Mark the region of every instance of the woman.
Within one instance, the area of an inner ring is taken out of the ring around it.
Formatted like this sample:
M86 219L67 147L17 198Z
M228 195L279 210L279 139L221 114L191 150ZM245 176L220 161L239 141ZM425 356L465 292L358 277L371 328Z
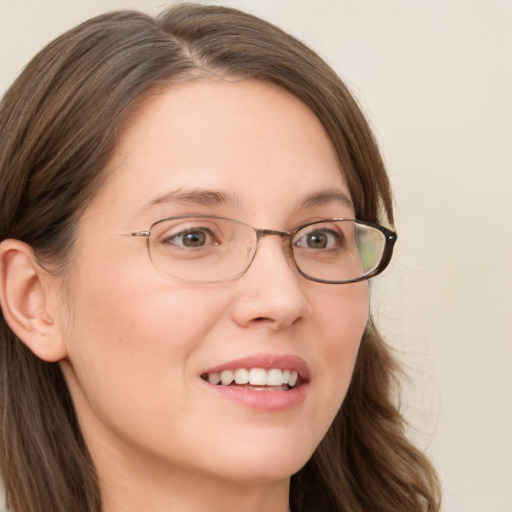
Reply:
M396 234L376 223L393 222L389 182L369 127L343 83L318 56L278 28L237 10L181 4L156 19L134 12L111 13L89 21L57 39L35 57L4 97L0 107L1 228L2 394L1 463L8 505L13 511L185 511L226 509L276 511L438 511L437 479L426 458L407 441L394 394L397 367L368 315L368 278L382 271L389 261Z

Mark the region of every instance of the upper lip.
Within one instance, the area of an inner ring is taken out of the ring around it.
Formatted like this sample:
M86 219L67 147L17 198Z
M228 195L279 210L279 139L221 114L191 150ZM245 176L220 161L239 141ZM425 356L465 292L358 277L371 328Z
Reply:
M285 370L286 369L297 372L302 381L308 381L310 377L310 372L307 364L301 357L291 354L282 354L260 353L232 360L210 368L204 371L203 374L219 373L225 370L234 370L242 368L248 369L255 368L261 368L267 370L274 368Z

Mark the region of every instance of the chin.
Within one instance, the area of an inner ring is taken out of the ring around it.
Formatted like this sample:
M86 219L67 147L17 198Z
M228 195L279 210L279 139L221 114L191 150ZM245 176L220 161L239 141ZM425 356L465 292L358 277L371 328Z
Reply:
M235 483L239 485L266 484L270 484L274 482L278 482L290 479L292 475L296 473L306 464L308 459L299 461L284 461L280 460L271 462L259 463L252 463L248 464L245 462L235 466L229 470L222 473L221 478Z
M219 473L219 468L226 479L243 484L258 482L270 482L288 479L305 465L310 458L317 446L304 439L293 442L292 435L285 440L281 439L266 439L264 443L256 434L252 442L247 440L241 442L234 439L230 448L223 451L222 455L214 455L212 460L215 464L215 471Z

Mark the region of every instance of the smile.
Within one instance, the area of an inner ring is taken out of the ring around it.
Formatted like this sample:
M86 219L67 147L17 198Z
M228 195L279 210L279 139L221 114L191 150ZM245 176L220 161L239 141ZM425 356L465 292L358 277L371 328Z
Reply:
M222 399L226 399L239 405L262 412L283 412L299 407L310 393L310 373L307 363L301 358L292 354L259 353L225 362L219 365L203 370L200 376L202 381L210 391Z
M247 389L251 389L257 391L273 390L274 391L286 391L298 386L302 383L297 371L286 369L273 368L265 369L256 367L251 369L241 368L230 370L226 369L219 372L204 373L201 377L211 384L222 386L242 386Z

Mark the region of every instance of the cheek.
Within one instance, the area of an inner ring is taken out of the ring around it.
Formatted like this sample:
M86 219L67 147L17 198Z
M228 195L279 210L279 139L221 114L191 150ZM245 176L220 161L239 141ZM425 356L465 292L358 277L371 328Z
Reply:
M155 424L168 422L168 412L186 410L188 395L188 377L192 372L191 362L197 349L219 317L224 306L217 295L199 294L194 290L173 287L158 275L153 279L149 273L143 279L134 273L128 279L126 270L117 274L113 268L110 273L104 272L109 277L95 283L85 278L77 282L73 300L73 317L68 329L68 348L71 371L68 380L77 400L77 409L94 411L94 415L107 422L109 417L121 423L135 425L139 418L153 416ZM138 405L133 413L133 404Z
M323 290L314 306L316 323L324 325L324 330L329 341L328 346L335 352L341 352L358 344L361 338L369 316L369 292L367 282L360 282L343 285L331 285L340 287L339 289L329 290Z
M323 359L321 366L325 369L326 377L323 381L325 386L326 402L330 403L331 415L335 414L341 405L350 384L361 340L368 320L369 310L369 299L368 286L366 282L344 285L335 295L331 292L330 297L323 297L322 304L318 304L317 322L324 326L323 347L321 354Z
M130 286L119 286L114 289L102 286L76 297L75 314L70 337L72 354L87 349L91 358L120 367L125 367L142 375L148 370L147 364L159 364L166 367L170 364L177 366L199 345L212 326L222 308L218 296L215 301L204 295L171 288L149 290L132 282Z

